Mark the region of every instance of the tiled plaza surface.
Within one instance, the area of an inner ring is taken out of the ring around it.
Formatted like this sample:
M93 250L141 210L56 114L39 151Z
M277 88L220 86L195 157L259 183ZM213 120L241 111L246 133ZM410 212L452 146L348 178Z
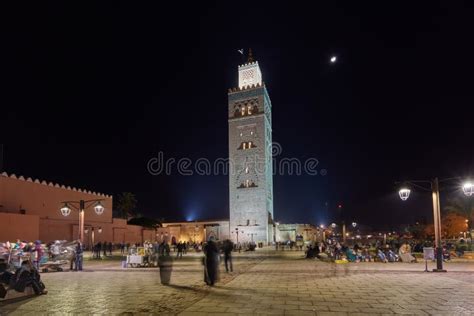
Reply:
M204 285L202 266L196 254L175 262L171 286L160 285L158 270L154 269L121 269L118 261L88 262L84 272L62 272L41 274L49 291L47 295L7 304L0 304L0 314L16 315L67 314L171 314L190 315L223 314L332 315L377 315L390 314L421 315L474 315L474 262L450 263L446 265L448 273L424 273L424 264L381 263L335 264L303 259L302 254L297 252L274 253L270 250L236 255L234 263L235 273L225 274L221 265L221 282L213 288Z

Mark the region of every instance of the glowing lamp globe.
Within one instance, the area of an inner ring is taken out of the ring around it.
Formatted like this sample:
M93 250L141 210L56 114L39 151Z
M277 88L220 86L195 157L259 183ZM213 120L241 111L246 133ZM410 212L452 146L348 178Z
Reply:
M353 227L356 227L357 225L356 221L355 223L354 221L352 224Z
M94 210L97 215L101 215L104 211L104 208L100 202L98 202L96 206L95 205Z
M60 210L62 215L65 216L65 217L70 215L71 211L71 210L66 202L63 207Z
M471 196L474 194L474 183L470 182L465 182L463 186L463 191L465 195L470 197Z
M402 201L406 201L409 197L411 192L411 190L407 188L403 188L399 190L399 194L400 198Z
M334 224L333 222L331 225L332 228L335 228L336 226L335 222Z

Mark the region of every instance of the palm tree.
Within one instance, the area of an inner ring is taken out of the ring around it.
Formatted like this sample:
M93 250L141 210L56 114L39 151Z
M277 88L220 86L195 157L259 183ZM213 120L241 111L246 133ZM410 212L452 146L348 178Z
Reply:
M120 218L128 219L128 218L136 215L136 210L137 202L136 198L134 194L130 192L124 192L119 195L116 207L118 214Z

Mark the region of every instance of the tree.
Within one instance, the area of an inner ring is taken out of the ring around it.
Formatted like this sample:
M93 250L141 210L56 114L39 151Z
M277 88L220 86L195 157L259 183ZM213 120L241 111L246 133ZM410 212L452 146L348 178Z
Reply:
M136 198L134 194L130 192L122 192L118 197L117 205L116 208L118 212L118 215L120 218L127 219L136 215L137 213L136 209L137 203L137 202Z
M466 218L454 212L450 212L443 216L442 223L442 230L445 237L446 238L450 238L450 237L454 239L458 236L460 232L462 232L466 231L466 221L465 223Z
M162 227L162 222L159 220L145 217L139 216L141 217L136 217L129 220L128 223L128 224L132 225L136 225L141 226L146 228L155 229L161 227Z
M441 222L442 238L450 239L451 238L455 239L459 234L461 232L466 231L466 226L465 217L462 216L454 212L449 212L442 216ZM434 237L434 225L432 224L426 225L426 226L424 231L426 235Z

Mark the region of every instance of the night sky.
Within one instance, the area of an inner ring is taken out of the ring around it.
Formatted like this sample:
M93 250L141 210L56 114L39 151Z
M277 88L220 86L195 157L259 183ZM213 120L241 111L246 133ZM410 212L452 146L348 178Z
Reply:
M403 204L398 198L394 182L398 180L474 175L474 110L474 7L469 1L408 1L344 2L326 1L310 5L306 2L223 1L209 2L155 1L150 3L113 1L90 4L51 3L40 19L34 8L21 8L19 18L2 30L4 79L0 123L4 147L4 167L6 171L115 195L124 191L134 192L139 202L139 211L145 215L170 220L219 219L228 218L228 176L181 176L176 174L153 176L147 172L147 161L163 151L165 158L226 158L228 153L227 118L227 89L237 85L237 66L243 61L238 49L251 47L260 65L273 105L273 140L283 147L282 157L317 158L327 176L274 176L274 207L276 219L283 222L327 223L333 219L337 203L343 203L346 219L364 224L389 226L431 217L431 196L415 192L412 199ZM328 63L333 53L338 59L337 64Z

